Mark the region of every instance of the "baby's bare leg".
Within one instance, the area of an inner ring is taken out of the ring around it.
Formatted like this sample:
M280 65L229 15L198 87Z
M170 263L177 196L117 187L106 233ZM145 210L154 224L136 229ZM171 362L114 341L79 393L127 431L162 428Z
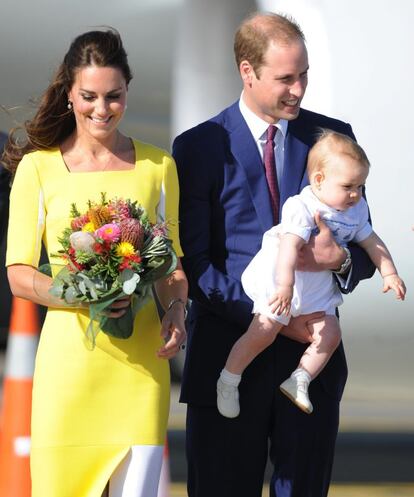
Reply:
M241 380L241 375L244 370L252 361L256 356L273 342L282 327L282 324L267 317L256 313L248 329L233 346L226 363L225 368L221 371L220 376L217 382L217 408L222 415L229 418L238 417L240 410L238 386Z
M341 333L338 320L335 315L324 315L323 317L307 322L307 326L311 334L312 339L311 343L303 355L297 368L288 379L283 382L280 386L281 391L291 399L300 409L309 414L314 410L308 394L308 384L320 373L339 344L341 339Z
M225 367L226 370L234 374L241 374L244 370L253 360L256 356L271 344L272 344L283 325L280 323L260 314L256 314L253 319L248 329L234 345L228 357Z
M341 332L338 319L335 315L325 315L324 317L310 321L307 324L312 336L312 341L300 360L299 367L307 371L312 380L318 375L325 366L336 349L339 345L341 340Z

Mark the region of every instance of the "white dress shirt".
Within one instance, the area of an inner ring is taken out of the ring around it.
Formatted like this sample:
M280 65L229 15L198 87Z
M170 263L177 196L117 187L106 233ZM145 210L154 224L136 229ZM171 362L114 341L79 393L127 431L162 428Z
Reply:
M263 162L264 149L266 142L266 134L269 124L258 116L248 108L243 99L243 92L239 101L239 109L256 143L260 155ZM273 125L277 127L278 131L275 136L275 158L277 178L280 192L282 173L283 175L284 161L284 152L286 133L287 135L288 120L281 119Z

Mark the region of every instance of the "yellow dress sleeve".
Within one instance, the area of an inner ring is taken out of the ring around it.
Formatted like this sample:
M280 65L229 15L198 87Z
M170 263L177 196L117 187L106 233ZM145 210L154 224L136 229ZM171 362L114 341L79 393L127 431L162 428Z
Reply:
M163 192L162 198L164 198L165 206L159 206L159 214L165 220L169 222L169 237L173 243L173 247L178 257L184 256L180 245L179 236L179 186L175 160L167 153L164 158L164 167L162 188Z
M38 267L41 252L42 238L45 226L45 210L43 194L37 168L30 154L26 154L22 159L17 168L10 195L10 207L8 233L7 243L6 266L17 264L26 264L34 267Z

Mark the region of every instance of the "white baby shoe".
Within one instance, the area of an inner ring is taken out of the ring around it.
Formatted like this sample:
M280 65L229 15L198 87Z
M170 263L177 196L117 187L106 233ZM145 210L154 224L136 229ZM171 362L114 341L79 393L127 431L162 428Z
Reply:
M238 416L240 412L239 397L238 387L230 385L224 383L220 377L217 383L217 407L220 413L224 416L228 418L234 418Z
M308 392L308 382L303 380L303 379L291 376L280 385L280 390L291 400L303 411L309 414L313 412L313 407L309 399Z

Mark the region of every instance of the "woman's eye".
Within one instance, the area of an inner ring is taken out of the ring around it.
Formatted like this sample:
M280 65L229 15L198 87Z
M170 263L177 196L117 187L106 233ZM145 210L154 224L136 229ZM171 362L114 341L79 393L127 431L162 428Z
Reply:
M120 95L109 95L106 97L110 100L116 100L120 98Z
M83 95L82 97L85 101L89 101L88 102L93 100L94 98L93 96L87 95Z

